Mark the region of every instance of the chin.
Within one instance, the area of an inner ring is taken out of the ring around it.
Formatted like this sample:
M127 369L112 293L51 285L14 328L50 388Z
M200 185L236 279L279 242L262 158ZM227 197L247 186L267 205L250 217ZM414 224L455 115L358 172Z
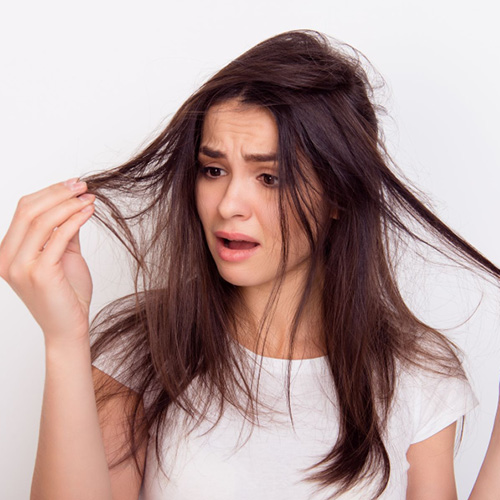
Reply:
M248 287L257 286L262 283L253 279L243 277L239 276L234 276L222 275L221 273L221 277L227 282L235 286L240 287Z
M263 277L258 277L255 272L239 270L238 271L234 270L229 271L225 269L224 270L219 268L219 273L222 278L227 282L235 286L240 287L252 287L262 285L269 281Z

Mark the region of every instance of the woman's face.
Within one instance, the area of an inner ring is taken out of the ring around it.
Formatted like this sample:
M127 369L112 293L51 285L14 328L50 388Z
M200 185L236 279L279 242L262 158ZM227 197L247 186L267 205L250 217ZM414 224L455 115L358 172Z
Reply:
M278 208L278 169L276 158L278 143L278 132L276 123L270 112L260 107L243 105L234 99L210 108L205 117L199 153L199 171L196 187L197 210L203 226L208 246L221 276L228 282L241 287L266 287L274 283L281 260L282 241ZM291 213L288 218L289 228L289 251L284 286L290 278L302 278L307 271L310 255L309 241Z

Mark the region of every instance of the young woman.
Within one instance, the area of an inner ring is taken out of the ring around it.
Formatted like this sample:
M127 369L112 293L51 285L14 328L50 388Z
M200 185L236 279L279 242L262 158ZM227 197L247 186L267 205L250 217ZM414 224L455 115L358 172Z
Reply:
M498 280L500 270L438 219L393 172L381 139L369 82L356 54L333 46L316 32L288 32L261 43L225 67L191 96L156 140L126 165L83 180L71 179L23 198L0 248L0 274L22 298L44 331L46 347L46 376L38 452L32 487L32 499L137 499L141 490L143 499L324 499L329 498L456 499L452 461L457 423L475 403L455 347L440 333L422 322L407 307L398 288L395 262L399 243L425 245ZM135 259L136 292L115 302L99 314L92 326L93 344L89 335L90 274L79 250L78 231L93 215L118 237ZM495 468L500 462L497 428L472 498L485 499L498 490Z

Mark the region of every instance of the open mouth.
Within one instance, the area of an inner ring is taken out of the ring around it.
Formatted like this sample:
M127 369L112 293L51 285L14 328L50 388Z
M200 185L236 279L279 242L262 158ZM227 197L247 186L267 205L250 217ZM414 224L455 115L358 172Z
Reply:
M248 241L240 240L231 240L224 238L222 238L223 243L224 247L234 250L246 250L254 248L259 244L257 243Z

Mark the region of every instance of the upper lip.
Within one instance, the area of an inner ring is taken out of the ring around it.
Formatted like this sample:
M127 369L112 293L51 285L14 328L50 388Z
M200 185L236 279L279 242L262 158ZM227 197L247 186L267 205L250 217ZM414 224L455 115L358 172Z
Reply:
M255 239L249 236L242 233L230 232L221 231L217 231L214 233L216 237L229 240L245 241L252 242L258 244L260 243Z

